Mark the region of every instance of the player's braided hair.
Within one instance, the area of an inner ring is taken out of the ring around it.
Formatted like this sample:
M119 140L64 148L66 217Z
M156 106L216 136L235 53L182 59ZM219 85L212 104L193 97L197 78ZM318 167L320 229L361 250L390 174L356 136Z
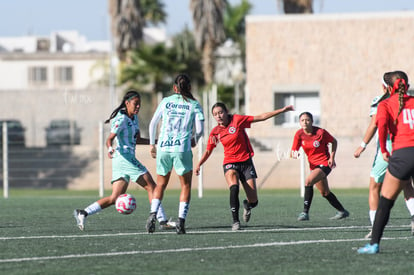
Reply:
M191 92L191 82L189 76L186 74L179 74L175 79L174 83L176 86L179 92L183 97L187 102L188 100L188 98L195 100Z
M129 90L124 96L120 105L112 112L110 116L105 122L105 123L109 123L111 119L112 119L117 115L120 110L125 109L126 105L125 103L126 101L130 101L133 98L138 97L139 99L141 98L139 93L137 91L133 90Z
M398 117L400 114L404 106L404 102L403 99L408 89L408 77L406 73L402 71L395 71L393 74L392 78L392 82L393 92L398 93L399 97L399 109L397 115L395 119L394 124L397 124Z

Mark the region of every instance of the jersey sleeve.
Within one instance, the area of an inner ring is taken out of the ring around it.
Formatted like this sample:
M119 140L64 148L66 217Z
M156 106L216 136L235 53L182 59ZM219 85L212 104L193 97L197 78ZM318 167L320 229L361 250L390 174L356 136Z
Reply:
M116 134L117 134L122 130L125 128L125 115L118 115L112 120L111 124L111 128L110 132Z
M158 106L150 122L149 127L149 144L155 144L156 134L156 128L162 116L162 107L160 107L165 105L161 102Z
M378 111L376 117L376 123L378 130L378 139L381 150L382 154L383 153L387 152L386 144L388 133L388 127L387 129L388 122L388 118L386 112L386 108L385 104L381 103L380 103L378 107Z
M376 115L379 102L379 101L381 97L382 96L378 96L374 98L371 103L370 108L369 116L372 117L374 115Z
M219 142L219 140L218 136L215 132L215 128L213 128L213 129L210 133L207 144L206 149L207 150L212 151L216 146Z
M291 151L297 151L299 150L301 146L300 142L300 138L299 131L297 131L294 136Z
M334 140L333 136L326 130L325 129L321 129L323 130L323 138L326 142L327 143L332 143Z
M252 121L254 120L254 116L243 116L242 125L245 128L250 128Z
M200 121L204 121L205 120L204 116L203 111L199 103L197 102L194 110L195 112L195 119Z

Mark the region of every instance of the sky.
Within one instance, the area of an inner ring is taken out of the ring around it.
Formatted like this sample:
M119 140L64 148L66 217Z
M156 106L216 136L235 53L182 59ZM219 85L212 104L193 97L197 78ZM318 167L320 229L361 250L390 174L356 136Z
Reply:
M109 31L108 0L72 0L68 1L54 0L4 0L0 2L0 16L1 20L0 29L0 37L8 37L30 35L48 36L51 32L61 30L77 30L89 40L105 40L109 39L110 35ZM340 13L380 12L399 11L414 11L414 0L314 0L314 10L315 14ZM182 30L187 25L191 30L192 26L189 4L190 0L163 0L168 16L166 27L167 34L172 35ZM253 7L251 14L256 15L276 15L283 16L280 11L277 4L278 0L249 0ZM232 4L236 4L241 2L241 0L228 0Z

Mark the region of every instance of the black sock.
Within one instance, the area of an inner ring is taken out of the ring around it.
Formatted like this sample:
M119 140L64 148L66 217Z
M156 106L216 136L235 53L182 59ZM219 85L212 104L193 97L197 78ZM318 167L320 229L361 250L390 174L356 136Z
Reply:
M304 207L303 212L308 213L312 202L313 196L313 186L305 186L304 203Z
M385 227L388 222L390 214L391 209L393 206L395 201L387 199L382 196L381 195L379 202L378 208L376 212L375 219L372 232L371 245L376 243L379 244L381 238Z
M257 201L253 203L248 202L247 205L248 209L250 209L254 208L258 205L258 201Z
M240 205L239 198L239 186L237 185L232 185L230 188L230 206L232 214L233 220L233 222L235 222L239 221L239 209Z
M327 196L324 196L325 200L326 198L330 204L336 209L342 212L346 210L344 208L337 198L331 191Z

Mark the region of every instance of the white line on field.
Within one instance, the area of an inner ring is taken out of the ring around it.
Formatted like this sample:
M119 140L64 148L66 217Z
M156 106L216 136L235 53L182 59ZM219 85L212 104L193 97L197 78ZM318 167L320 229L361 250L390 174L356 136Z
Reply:
M328 240L307 240L301 241L281 242L277 242L261 243L241 245L219 246L210 247L192 248L168 249L163 250L141 251L128 251L105 253L72 254L59 256L32 257L20 258L1 259L0 263L25 262L36 261L57 260L64 259L83 258L87 257L118 256L142 254L165 253L175 253L184 252L205 251L218 250L235 249L244 248L265 247L278 246L299 245L304 244L327 243L332 243L349 242L362 241L367 239L350 239ZM399 237L395 238L383 238L383 240L391 240L408 239L408 237Z
M223 234L230 233L228 234L243 233L268 232L280 232L303 231L337 230L358 229L367 229L372 228L369 226L344 226L340 227L321 227L299 228L282 228L260 229L245 229L235 232L231 231L230 229L226 230L217 230L191 231L191 228L187 228L188 231L187 234ZM146 232L129 232L127 233L96 234L72 235L57 235L35 236L29 236L7 237L0 237L0 241L14 240L35 239L44 239L85 238L103 237L120 236L150 235ZM386 228L403 228L410 227L410 225L390 225ZM152 234L175 234L175 229L170 231L160 231Z

